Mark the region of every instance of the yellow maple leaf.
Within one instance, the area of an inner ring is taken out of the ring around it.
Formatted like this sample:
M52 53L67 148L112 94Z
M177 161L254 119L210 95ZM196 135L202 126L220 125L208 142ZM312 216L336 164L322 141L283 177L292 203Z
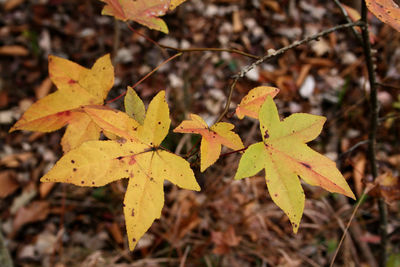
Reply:
M280 121L276 106L271 96L268 96L259 113L260 127L263 141L249 146L241 158L235 179L239 179L252 176L265 168L265 177L269 193L272 199L286 214L289 218L292 224L294 233L296 233L303 213L305 197L298 176L300 176L307 184L319 186L331 192L335 192L340 193L355 199L355 197L344 178L337 168L335 162L320 154L308 147L306 143L314 139L320 134L323 125L326 119L321 116L299 113L293 114L282 121Z
M221 144L233 149L238 150L244 148L243 144L240 138L237 134L232 131L235 126L229 123L221 122L217 123L209 128L205 121L199 116L194 114L190 114L191 120L184 121L178 126L174 130L174 132L185 133L193 133L202 135L201 146L200 144L201 164L201 172L202 172L215 162L219 157L221 150Z
M199 191L200 189L188 162L182 158L160 148L160 144L167 134L170 126L169 110L165 98L165 92L161 91L151 102L144 120L143 125L141 125L125 113L98 106L89 106L82 108L85 113L104 130L121 137L120 139L108 141L88 141L77 148L64 155L56 164L40 181L47 182L63 182L70 183L80 186L101 186L122 178L128 178L129 182L124 201L124 212L130 250L133 250L141 236L146 232L155 219L160 218L162 208L164 204L163 184L166 179L182 188Z
M89 116L79 110L82 106L103 104L108 92L112 88L114 81L114 70L109 55L105 55L97 60L91 69L87 69L71 61L55 56L49 56L49 74L51 79L58 89L57 91L39 100L32 105L15 124L10 130L10 132L17 130L26 130L44 132L49 132L57 130L68 124L66 131L62 139L62 146L65 153L86 141L99 139L100 133L100 128L92 122Z

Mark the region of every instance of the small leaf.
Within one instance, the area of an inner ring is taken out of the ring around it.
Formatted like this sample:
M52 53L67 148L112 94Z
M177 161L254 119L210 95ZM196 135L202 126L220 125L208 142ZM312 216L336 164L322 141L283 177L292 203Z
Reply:
M129 180L124 202L124 210L130 250L133 250L138 241L151 225L154 220L160 217L164 201L163 184L166 179L182 188L199 191L200 189L188 162L181 157L161 149L159 145L168 133L170 123L168 106L165 100L165 92L161 91L151 102L144 120L143 125L141 125L125 113L101 106L86 106L81 109L103 130L120 137L120 139L108 141L89 141L65 154L47 174L40 179L44 182L63 182L70 183L80 186L89 186L93 187L102 186L114 181L125 178Z
M145 115L145 107L143 102L141 99L133 89L132 87L128 87L127 93L124 99L124 104L126 113L132 118L134 119L142 125L144 121Z
M326 119L320 116L298 113L290 116L284 120L280 121L276 106L271 96L267 96L266 100L259 112L260 126L263 141L252 145L247 149L240 160L235 179L240 179L254 175L264 168L267 186L272 199L286 214L289 218L292 224L294 233L296 233L303 213L305 196L298 177L299 176L310 185L317 185L331 192L335 192L343 194L352 198L356 198L333 161L309 148L305 143L314 139L320 134L323 125Z
M275 97L280 90L277 88L264 86L260 86L250 90L248 94L243 98L241 102L236 109L236 113L239 119L243 119L245 115L257 119L259 111L267 96Z
M223 122L218 123L209 128L205 121L199 116L194 114L190 114L191 120L187 120L182 122L179 126L174 129L174 132L185 133L194 133L202 135L200 150L201 156L201 170L202 172L215 162L219 157L221 150L221 144L233 149L236 150L242 149L244 147L242 142L239 136L231 130L235 127L232 124Z
M392 0L366 0L366 4L368 8L378 19L394 28L395 29L400 32L400 9L398 5Z
M80 111L81 107L87 105L99 105L103 103L114 82L114 70L109 55L105 55L97 60L91 69L87 69L75 63L65 59L53 56L49 56L49 69L50 77L59 90L37 101L26 111L22 117L10 130L10 132L17 130L26 130L44 132L51 132L59 129L69 123L65 136L64 135L62 142L63 149L65 153L88 140L98 139L100 133L100 129L90 122L85 114Z

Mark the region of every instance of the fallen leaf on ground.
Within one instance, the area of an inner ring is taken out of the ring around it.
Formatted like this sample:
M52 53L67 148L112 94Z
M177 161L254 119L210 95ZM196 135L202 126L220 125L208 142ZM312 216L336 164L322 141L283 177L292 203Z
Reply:
M46 201L34 201L27 206L25 207L21 207L16 213L13 223L13 229L12 236L16 234L23 226L29 223L37 222L46 219L50 211L48 202Z
M11 194L20 187L18 183L15 179L16 177L16 173L13 171L10 170L0 171L0 199L3 198L5 198Z
M368 8L378 19L394 28L395 29L400 32L400 9L398 5L392 0L366 0L366 4Z

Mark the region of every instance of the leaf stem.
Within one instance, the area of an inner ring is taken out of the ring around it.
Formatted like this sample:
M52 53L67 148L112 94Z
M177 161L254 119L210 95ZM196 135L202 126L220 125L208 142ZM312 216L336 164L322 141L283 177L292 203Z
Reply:
M163 62L150 72L147 74L141 79L133 85L130 87L134 88L136 87L149 77L164 65L169 62L178 57L182 55L182 53L177 53ZM117 100L126 95L127 91L125 90L126 91L117 97L108 101L107 100L107 104L109 104Z

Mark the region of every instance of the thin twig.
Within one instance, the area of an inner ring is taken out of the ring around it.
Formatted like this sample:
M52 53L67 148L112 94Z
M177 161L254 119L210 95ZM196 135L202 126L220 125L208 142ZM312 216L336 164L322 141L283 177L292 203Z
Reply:
M243 68L238 74L233 77L235 77L239 76L239 78L243 78L247 73L257 66L270 59L278 56L284 53L289 50L299 46L306 43L313 41L317 41L320 38L333 32L343 29L356 26L361 26L365 25L365 23L361 21L357 21L357 22L348 23L339 25L336 26L320 32L314 35L309 36L299 41L296 41L291 44L276 51L270 52L270 51L265 55L258 60L251 64Z
M167 49L173 50L175 51L184 53L189 52L202 52L206 51L217 52L225 52L237 54L254 59L259 59L260 57L235 49L223 48L192 48L182 49L165 45L161 44L160 43L160 47Z
M378 171L376 157L376 139L378 123L379 108L377 94L376 80L371 51L371 45L369 35L367 20L367 9L365 0L363 0L362 3L361 19L364 23L364 27L362 27L363 46L368 73L370 86L370 114L369 148L368 155L371 167L372 178L375 180L378 175ZM387 241L387 211L385 203L382 198L378 198L378 204L380 216L380 228L379 230L381 239L379 264L382 267L386 266L387 257L386 253Z
M339 159L340 159L347 155L351 153L355 150L360 146L366 144L368 144L370 140L365 140L361 141L357 143L351 147L346 151L342 153L339 157Z
M345 18L348 23L349 23L353 22L348 13L341 3L340 4L339 0L334 0L334 1L341 11ZM355 35L359 42L362 43L362 38L361 36L354 27L351 27L352 30L354 35Z
M161 43L155 41L149 37L143 34L136 30L127 23L128 28L132 31L141 36L158 47L164 49L174 50L174 51L183 53L198 52L203 52L207 51L216 52L225 52L237 54L254 59L259 59L260 57L235 49L225 48L191 48L183 49L166 45L160 44Z
M354 218L356 213L366 197L369 190L371 189L367 188L369 189L366 188L362 194L355 208L354 209L350 218L343 233L339 243L336 249L332 259L330 263L330 267L333 267L334 262L345 238L347 234L349 228Z
M164 65L177 57L181 56L182 54L183 53L178 53L173 56L169 58L163 62L150 72L147 74L141 79L133 85L130 87L134 88L136 87L149 77L160 68ZM107 104L109 104L117 100L126 95L127 91L125 90L126 91L117 97L108 101L107 100Z
M228 94L228 98L224 109L218 118L215 123L220 122L228 112L232 97L233 92L236 85L239 79L244 77L247 73L257 66L265 62L266 61L276 57L284 53L289 50L306 43L317 40L322 37L336 31L347 28L357 26L361 26L365 24L360 21L357 22L344 24L333 27L323 31L314 35L309 36L299 41L295 41L295 42L278 50L274 51L268 51L268 53L253 63L243 68L240 72L233 76L233 81L231 84L230 89Z
M214 124L220 122L222 120L229 110L229 108L231 101L234 89L239 78L240 77L235 77L230 87L229 93L228 94L228 98L225 107L223 111L218 118Z
M376 82L376 85L383 87L386 87L395 89L400 90L400 87L395 85L388 84Z

